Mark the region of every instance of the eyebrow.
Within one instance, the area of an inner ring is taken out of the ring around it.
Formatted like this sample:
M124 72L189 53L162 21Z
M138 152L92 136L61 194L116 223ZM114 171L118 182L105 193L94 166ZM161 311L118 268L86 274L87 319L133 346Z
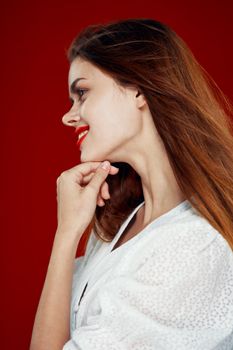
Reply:
M70 92L74 94L75 92L76 83L81 80L86 80L86 78L78 78L76 79L72 82L72 83L70 87Z

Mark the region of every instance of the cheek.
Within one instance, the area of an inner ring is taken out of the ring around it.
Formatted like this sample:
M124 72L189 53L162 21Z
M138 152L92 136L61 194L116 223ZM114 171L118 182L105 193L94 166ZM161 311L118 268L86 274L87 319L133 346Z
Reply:
M87 99L84 103L80 112L81 116L83 116L84 120L88 123L93 130L93 132L98 133L102 130L108 131L107 130L111 124L113 125L118 123L116 119L117 115L115 106L112 101L107 94L99 94L101 95L96 95Z
M99 138L112 141L117 140L124 138L130 137L136 133L140 127L138 124L139 120L137 114L137 110L133 109L129 102L123 99L112 98L112 95L103 94L103 95L90 98L85 101L82 109L81 114L86 122L90 125L90 131L91 135L95 138Z

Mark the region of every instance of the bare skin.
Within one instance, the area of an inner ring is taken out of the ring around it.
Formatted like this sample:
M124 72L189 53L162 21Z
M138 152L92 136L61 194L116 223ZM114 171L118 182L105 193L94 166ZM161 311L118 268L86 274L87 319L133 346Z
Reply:
M87 91L82 92L82 97L70 91L70 98L74 101L71 109L63 116L62 120L64 124L75 128L80 125L89 125L90 130L87 136L81 145L81 161L102 161L106 159L111 162L125 162L131 165L140 176L141 178L145 203L142 215L142 226L145 226L156 218L170 210L181 202L186 199L178 185L169 161L167 155L163 142L158 133L154 124L153 119L146 101L142 93L138 94L138 88L127 88L123 89L118 86L110 76L100 70L89 62L77 57L70 65L68 84L70 89L71 84L78 78L82 77L86 78L76 83L77 87ZM97 205L104 205L101 197ZM106 193L108 189L104 184Z
M62 173L57 182L58 224L47 273L34 324L30 350L59 350L69 339L70 303L72 279L76 249L81 237L91 220L97 205L103 205L109 194L106 178L109 174L115 175L118 170L110 167L106 170L97 167L101 161L118 162L126 162L132 166L141 178L145 204L137 214L133 223L126 229L125 234L117 244L119 246L131 238L154 219L176 206L185 199L177 183L171 167L162 141L155 127L151 114L144 96L135 88L120 88L111 77L88 62L78 58L71 63L69 74L69 89L77 78L86 77L77 83L80 88L88 90L85 95L85 99L70 90L70 96L74 102L71 108L62 118L64 124L76 128L80 125L89 125L90 129L81 146L81 164L74 167Z
M97 196L100 192L100 188L107 176L116 174L118 170L110 165L106 168L100 167L100 163L96 162L87 162L76 166L63 172L57 180L57 200L58 208L57 213L58 225L54 240L50 259L44 284L35 318L30 346L30 350L42 350L46 349L55 350L60 350L69 339L70 335L70 304L72 280L76 249L81 237L91 220L95 211L97 202ZM86 179L94 173L89 181ZM87 185L83 186L84 182Z

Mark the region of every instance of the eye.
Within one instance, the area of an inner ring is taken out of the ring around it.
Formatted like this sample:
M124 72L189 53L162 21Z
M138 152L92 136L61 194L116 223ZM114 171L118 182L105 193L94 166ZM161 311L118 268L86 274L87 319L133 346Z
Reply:
M84 100L82 98L87 90L85 89L77 88L76 87L75 92L79 97L79 100L82 101Z
M83 97L86 92L88 91L87 89L83 89L76 87L74 91L73 90L73 94L78 95L79 99L78 97L78 101L84 102L84 101ZM74 103L74 101L70 96L69 101L70 99L71 107Z

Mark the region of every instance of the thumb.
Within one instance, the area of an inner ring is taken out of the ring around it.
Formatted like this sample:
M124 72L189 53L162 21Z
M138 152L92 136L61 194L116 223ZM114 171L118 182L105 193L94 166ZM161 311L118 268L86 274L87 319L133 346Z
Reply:
M109 161L104 161L104 162L100 164L91 180L87 186L85 187L88 188L94 189L94 190L98 195L101 186L105 180L109 173L109 172L111 165Z

